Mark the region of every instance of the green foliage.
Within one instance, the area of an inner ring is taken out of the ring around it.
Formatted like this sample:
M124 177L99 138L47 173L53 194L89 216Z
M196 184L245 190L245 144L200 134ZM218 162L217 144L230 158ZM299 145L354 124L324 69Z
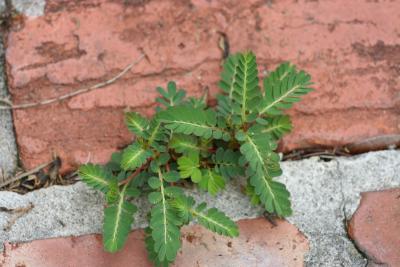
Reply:
M156 102L157 102L166 107L176 106L177 105L181 104L186 94L184 90L177 90L175 82L169 82L167 86L167 90L166 90L161 87L157 87L157 90L161 96L161 97L156 98Z
M202 174L200 169L199 160L198 154L191 154L191 156L183 156L181 157L177 160L178 166L179 171L182 178L186 178L191 177L192 182L197 183L199 183L202 179Z
M166 193L166 189L164 186L164 180L162 172L158 169L158 174L160 182L159 192L153 192L159 195L155 201L151 201L154 205L151 211L150 221L151 235L154 242L154 250L157 255L158 261L163 262L173 262L181 245L180 238L180 230L178 226L182 223L181 222L169 203L169 198Z
M214 171L208 168L204 170L203 171L201 180L199 183L199 187L204 190L208 191L212 196L214 196L225 187L225 181L222 176L219 175Z
M275 116L271 118L269 118L265 120L260 121L260 123L266 123L266 127L261 131L262 133L271 134L274 139L278 140L284 135L291 132L292 128L290 117L286 115L281 115L283 116Z
M135 112L127 112L125 116L128 129L136 135L136 136L143 137L143 136L148 125L148 121L139 114Z
M310 87L312 84L310 75L309 75L303 71L297 71L294 65L287 63L281 65L264 80L264 86L265 94L258 108L260 114L265 114L276 115L281 114L283 109L291 108L293 103L300 101L300 97L312 91Z
M111 181L112 174L107 172L102 166L98 165L90 164L91 163L84 165L82 165L79 169L79 175L84 182L88 185L95 189L99 190L105 193L107 192L110 185Z
M122 157L121 164L121 168L125 170L134 170L139 167L143 165L146 161L152 154L152 152L148 150L146 150L138 143L134 143L126 148L123 152Z
M193 135L207 139L212 137L216 139L222 139L224 132L223 130L216 127L217 120L216 119L216 113L211 109L203 110L205 109L196 108L186 105L171 107L165 111L161 112L159 117L161 121L165 123L165 127L175 133L180 133L188 135L193 134Z
M117 201L105 208L104 213L103 236L104 247L107 251L111 252L115 252L121 249L125 243L129 233L131 229L131 225L133 222L133 214L137 211L137 207L131 203L126 200L126 195L127 185L125 185L119 194Z
M182 184L192 183L212 196L217 196L229 181L242 177L246 179L245 192L249 197L252 204L264 206L265 210L278 216L290 216L291 212L290 194L284 184L273 180L282 174L279 157L276 151L278 141L292 129L290 118L282 112L289 108L304 95L312 90L310 76L287 62L281 65L263 80L263 91L259 86L259 77L255 54L251 52L233 54L227 58L224 64L219 85L223 93L217 96L217 107L207 106L207 92L200 98L186 97L185 90L177 89L175 82L169 82L166 89L157 87L160 96L157 100L156 114L150 120L135 112L127 112L125 119L128 128L136 137L134 142L122 151L113 154L110 161L104 165L85 164L80 167L79 174L82 180L90 186L103 192L107 202L104 213L103 236L104 247L107 251L114 252L122 248L133 223L133 216L137 209L131 201L142 193L151 205L149 216L149 226L146 230L145 242L149 257L156 266L168 266L174 261L181 246L180 227L194 221L216 233L230 237L238 237L239 231L235 223L221 211L214 208L207 208L205 203L197 204L192 197L185 196Z
M230 178L236 178L243 175L244 174L243 169L239 164L239 159L241 155L239 152L236 152L230 149L225 150L221 147L217 149L215 156L215 161L216 167L218 171L225 179L226 180Z

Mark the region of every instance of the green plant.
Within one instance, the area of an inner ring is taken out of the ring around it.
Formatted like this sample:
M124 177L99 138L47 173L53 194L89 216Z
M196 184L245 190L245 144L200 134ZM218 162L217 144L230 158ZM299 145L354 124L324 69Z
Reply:
M225 62L219 85L224 92L217 96L218 103L215 108L207 107L207 95L200 98L185 98L185 91L177 90L175 82L168 83L167 90L156 88L161 96L155 100L160 104L156 109L156 114L149 120L134 112L126 113L126 121L128 128L136 135L136 140L121 152L114 153L109 163L103 166L90 164L81 166L79 172L81 179L90 186L105 193L107 205L104 212L104 223L103 234L104 246L107 251L114 252L122 248L133 223L133 215L138 209L129 200L145 193L152 206L149 216L149 226L146 230L146 245L149 256L156 265L166 266L174 260L181 245L180 238L180 228L195 219L199 224L219 234L234 237L239 234L236 224L223 213L215 208L208 209L204 203L197 205L193 198L185 195L181 187L183 179L188 179L202 190L206 191L213 196L223 189L227 182L240 176L247 177L246 193L254 204L261 203L268 212L281 216L291 215L290 195L285 186L273 179L282 173L279 163L280 158L275 152L278 140L292 129L290 118L282 113L300 100L301 96L311 91L310 76L289 63L282 64L264 79L263 90L260 90L256 58L252 52L231 55Z

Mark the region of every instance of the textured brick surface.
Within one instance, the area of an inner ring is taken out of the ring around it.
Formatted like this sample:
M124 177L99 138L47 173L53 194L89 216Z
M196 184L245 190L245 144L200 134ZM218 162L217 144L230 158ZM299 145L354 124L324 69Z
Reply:
M256 266L275 267L279 266L292 267L303 266L304 255L308 250L308 243L304 236L292 225L284 221L279 221L275 228L264 219L254 219L252 220L243 220L238 223L240 228L240 236L234 239L226 238L216 235L198 226L185 227L182 236L183 244L174 266L207 266L211 267L232 266ZM148 260L144 244L144 235L142 230L136 230L130 234L126 246L122 251L115 254L110 254L103 251L100 235L91 235L78 237L51 239L36 241L30 243L12 244L7 244L3 254L0 258L0 265L8 266L50 267L61 266L76 267L80 266L93 267L101 267L152 266Z
M360 205L349 224L349 234L359 248L367 255L371 262L379 266L400 266L400 189L392 189L383 191L363 193Z
M7 39L7 60L11 94L15 103L31 102L63 94L108 78L122 69L143 51L148 56L120 81L104 89L82 95L61 103L33 109L14 111L15 125L22 163L29 168L48 159L54 151L63 158L65 170L91 157L93 161L105 161L113 150L127 144L132 139L123 125L123 110L129 108L149 113L153 106L154 88L172 79L176 80L192 94L200 94L208 87L214 94L221 65L221 52L218 46L219 30L227 34L232 51L251 49L257 53L261 71L270 70L283 60L289 60L310 72L315 82L316 92L309 95L292 112L295 131L283 141L283 150L319 145L340 145L379 135L399 133L400 22L398 1L282 1L116 1L48 1L43 16L14 26Z

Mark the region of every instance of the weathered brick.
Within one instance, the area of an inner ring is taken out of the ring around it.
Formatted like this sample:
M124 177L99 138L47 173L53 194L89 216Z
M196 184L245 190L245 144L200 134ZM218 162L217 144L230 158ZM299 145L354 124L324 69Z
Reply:
M309 249L308 243L304 236L292 225L284 221L278 221L276 227L272 226L266 219L239 220L240 236L234 239L222 237L212 233L199 226L185 227L182 234L182 248L178 255L174 266L215 266L257 266L274 267L278 266L293 267L304 266L304 255ZM6 266L19 266L42 267L65 266L76 267L80 266L97 267L153 266L147 258L147 254L144 244L144 234L142 230L136 230L131 233L123 250L115 254L111 254L103 251L101 237L100 235L91 235L78 237L60 238L34 241L29 243L13 244L7 244L3 256L0 256L0 262Z
M368 257L371 262L371 266L396 266L400 266L400 255L399 251L400 245L400 230L399 226L400 220L400 189L388 190L363 193L360 205L356 212L353 216L349 224L349 235L361 251Z

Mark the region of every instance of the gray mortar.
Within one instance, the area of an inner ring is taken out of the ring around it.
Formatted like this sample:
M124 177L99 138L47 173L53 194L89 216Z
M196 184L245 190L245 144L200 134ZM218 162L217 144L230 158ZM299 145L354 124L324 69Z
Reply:
M8 176L13 173L17 165L17 151L15 141L11 112L6 110L0 110L0 183L3 177L4 178ZM4 51L2 42L0 41L0 98L8 97L8 94L5 80L4 69ZM1 33L0 35L0 40L2 39Z
M4 11L6 7L5 0L0 0L0 13Z
M292 198L294 213L288 220L299 228L306 236L310 243L310 250L305 260L307 266L347 266L351 267L366 266L368 262L358 252L347 236L345 226L345 218L350 218L358 205L360 197L360 192L396 187L400 187L400 174L397 170L400 166L400 151L373 152L350 158L338 158L326 163L316 158L292 162L283 162L282 167L285 174L279 179L286 183L292 194ZM9 208L26 207L31 203L35 206L30 212L18 219L9 232L0 231L0 242L21 242L45 238L96 233L101 233L103 200L102 194L92 190L81 183L66 187L56 186L32 192L22 196L11 192L0 192L0 206ZM261 215L261 210L251 206L247 198L240 194L240 185L229 185L225 191L216 198L191 190L187 192L195 197L197 201L206 201L209 205L218 207L236 220L246 218L253 218ZM145 199L139 199L136 204L140 207L141 212L135 215L135 223L132 228L140 228L146 226L145 215L148 209ZM7 223L11 215L0 211L0 230Z
M44 0L12 0L12 4L16 11L25 15L29 17L37 17L43 15L46 3L46 1Z

